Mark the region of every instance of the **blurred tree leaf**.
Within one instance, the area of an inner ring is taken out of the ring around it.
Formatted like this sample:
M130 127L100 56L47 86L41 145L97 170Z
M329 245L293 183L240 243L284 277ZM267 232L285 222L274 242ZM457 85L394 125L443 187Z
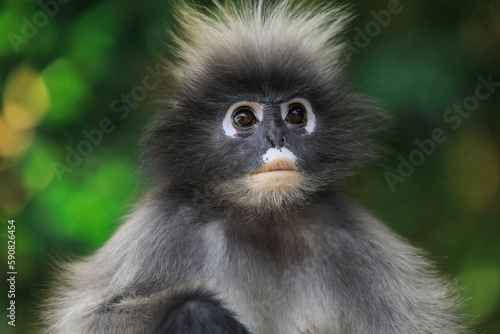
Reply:
M69 44L68 56L84 71L85 75L94 80L102 76L108 75L107 69L111 60L109 58L109 50L116 45L119 35L122 33L124 16L121 9L121 3L108 1L106 2L98 3L85 12L78 20L72 32Z
M59 58L53 62L43 71L42 75L47 85L52 103L50 110L47 117L47 122L52 125L60 126L79 121L84 110L83 105L88 96L89 92L88 82L85 81L78 69L69 59Z
M498 263L484 263L482 264L476 263L471 265L460 273L459 280L462 286L467 287L468 293L471 297L469 301L466 304L467 313L482 318L486 318L496 311L496 307L500 301L500 267Z
M76 184L78 177L74 178L67 177L63 182L59 182L55 179L45 192L42 200L45 206L57 220L52 223L62 232L73 238L86 238L96 244L104 242L109 236L113 226L117 219L125 213L126 204L130 199L135 187L134 169L128 164L119 160L111 160L97 155L94 159L98 160L98 169L85 175L85 182ZM76 168L84 168L83 165Z

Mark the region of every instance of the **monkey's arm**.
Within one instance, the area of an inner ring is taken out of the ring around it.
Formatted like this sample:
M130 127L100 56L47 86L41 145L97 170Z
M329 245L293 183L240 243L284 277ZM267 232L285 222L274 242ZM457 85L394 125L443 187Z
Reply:
M227 333L244 334L251 334L244 325L237 321L233 313L223 306L220 300L211 294L200 291L184 291L176 293L166 290L154 295L138 297L118 295L110 300L96 301L95 305L90 303L86 305L81 301L75 300L73 304L67 308L53 313L52 325L46 332L51 333L72 333L76 334L91 333L95 334L104 333L129 334L141 333L164 334L194 333L207 334L223 334Z
M193 217L187 212L173 213L169 221L162 215L156 213L153 207L143 207L136 211L125 225L111 238L109 242L94 255L85 261L73 263L64 269L58 282L54 296L49 302L49 310L44 316L47 324L46 333L61 334L99 334L156 333L160 334L181 333L219 334L228 333L245 334L249 332L222 303L213 295L199 289L203 282L192 279L200 269L201 263L190 259L203 259L203 249L199 242L194 248L192 242L197 241L196 231L187 231L190 225L178 217ZM181 288L176 282L182 282ZM178 235L189 236L181 238Z
M159 333L169 334L188 333L221 334L229 333L242 334L251 334L244 325L238 322L235 318L234 314L222 305L221 301L211 294L199 291L185 292L175 296L167 296L163 299L168 301L167 305L164 309L166 310L163 321L161 321Z
M233 313L223 306L221 301L211 294L199 290L175 292L167 290L152 296L124 299L108 307L107 312L101 313L98 323L107 324L97 329L93 333L109 333L115 331L119 333L147 333L170 334L189 333L212 334L224 334L228 333L243 334L250 334L244 325L237 321Z

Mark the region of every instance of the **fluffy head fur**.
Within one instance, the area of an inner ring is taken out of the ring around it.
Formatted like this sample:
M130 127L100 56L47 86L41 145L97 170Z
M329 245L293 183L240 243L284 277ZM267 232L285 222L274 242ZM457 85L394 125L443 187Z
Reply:
M213 10L199 11L201 9L184 2L177 16L182 30L180 34L172 36L177 46L176 52L178 56L184 63L175 73L180 77L184 76L188 70L206 71L204 60L215 59L225 55L238 55L240 59L249 60L249 52L255 52L256 62L267 63L272 66L277 61L287 62L286 53L292 50L309 53L317 60L321 60L327 63L336 62L341 58L344 47L343 34L346 23L352 18L346 14L346 8L339 6L320 6L303 8L298 2L294 5L289 1L280 1L271 6L267 1L226 1L223 5L215 1ZM286 57L276 58L278 54Z
M312 194L334 185L360 164L377 156L372 134L378 132L384 113L367 98L350 90L351 81L344 73L344 39L342 33L350 17L343 7L319 5L312 9L303 10L301 5L286 1L271 5L258 1L215 4L211 9L201 9L184 2L177 15L182 30L172 37L174 44L171 53L175 56L165 62L169 85L157 116L152 122L144 137L146 166L156 183L187 196L203 194L203 200L215 205L229 201L257 210L289 210L288 204L302 204ZM298 97L305 99L311 104L317 118L317 128L312 135L298 140L292 148L298 159L298 164L304 175L300 184L290 191L263 192L245 185L245 177L259 166L261 152L250 149L248 141L227 139L220 124L228 108L237 101L255 101L269 104L286 102Z

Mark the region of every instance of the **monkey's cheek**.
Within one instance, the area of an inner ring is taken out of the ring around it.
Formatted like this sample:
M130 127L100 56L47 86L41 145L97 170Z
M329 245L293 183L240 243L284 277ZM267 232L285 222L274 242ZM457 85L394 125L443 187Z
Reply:
M248 180L250 186L256 188L261 191L276 192L283 192L290 191L296 189L299 185L301 181L302 177L302 173L297 171L275 171L265 172L249 175Z

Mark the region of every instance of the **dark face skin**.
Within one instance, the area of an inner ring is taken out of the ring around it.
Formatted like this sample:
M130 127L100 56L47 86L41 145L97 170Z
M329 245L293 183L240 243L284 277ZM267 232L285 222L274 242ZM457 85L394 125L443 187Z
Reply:
M223 137L219 136L218 140L227 142L226 145L233 145L233 149L239 160L247 162L242 166L242 170L246 175L251 173L264 164L262 157L269 149L276 149L273 151L281 151L302 152L314 133L316 121L314 112L308 101L303 99L295 99L291 101L254 102L240 101L228 108L222 123L223 131ZM297 163L301 166L300 155ZM307 166L303 165L302 169Z
M210 92L203 91L200 100L198 93L196 100L191 100L186 103L185 107L191 113L198 114L192 118L201 118L205 120L192 125L197 131L204 133L204 141L199 147L204 154L202 160L211 165L206 170L221 179L240 177L251 173L262 165L262 157L267 150L273 146L287 148L296 155L300 168L305 171L322 170L321 163L321 155L325 154L328 148L323 145L318 147L317 133L321 134L322 120L321 110L327 109L321 105L321 100L314 98L320 87L311 87L305 90L306 83L294 89L290 86L295 86L298 82L295 76L281 78L270 75L266 78L260 78L260 83L251 78L240 77L246 73L236 73L241 76L228 73L224 78L220 78L210 86L215 87ZM256 120L249 126L235 126L237 134L231 137L225 134L222 125L225 116L231 106L242 101L256 102L261 106L263 115L262 119L258 120L253 109ZM302 124L294 124L283 119L281 105L295 98L302 98L308 101L313 108L312 112L318 117L316 131L309 133L305 130L306 122ZM207 141L211 147L206 147ZM256 74L248 73L251 77ZM322 108L316 111L316 107Z

